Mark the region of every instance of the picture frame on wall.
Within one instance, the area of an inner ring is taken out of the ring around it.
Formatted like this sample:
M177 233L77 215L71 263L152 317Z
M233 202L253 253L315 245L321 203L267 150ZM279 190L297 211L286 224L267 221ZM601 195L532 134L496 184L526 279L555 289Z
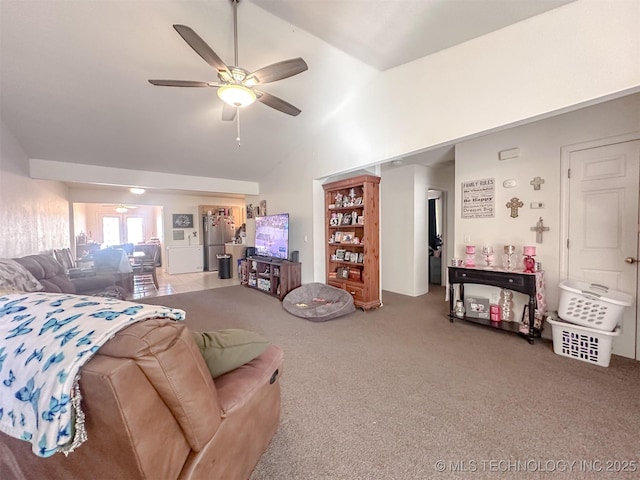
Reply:
M194 228L193 214L172 214L172 222L173 228Z
M490 218L495 217L495 178L486 178L472 181L465 181L461 183L462 202L461 213L461 218Z

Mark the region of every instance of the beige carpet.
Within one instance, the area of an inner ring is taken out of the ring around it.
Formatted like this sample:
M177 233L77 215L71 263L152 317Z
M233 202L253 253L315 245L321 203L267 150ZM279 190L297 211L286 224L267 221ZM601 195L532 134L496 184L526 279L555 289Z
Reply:
M384 306L379 310L355 313L324 323L309 322L286 313L277 299L251 289L239 286L139 300L186 309L188 326L198 331L230 327L245 328L260 332L285 349L285 369L282 379L283 402L281 426L250 480L372 479L527 478L640 478L640 362L613 356L609 369L555 355L550 342L538 341L532 346L518 336L459 321L450 324L442 291L415 298L384 292Z

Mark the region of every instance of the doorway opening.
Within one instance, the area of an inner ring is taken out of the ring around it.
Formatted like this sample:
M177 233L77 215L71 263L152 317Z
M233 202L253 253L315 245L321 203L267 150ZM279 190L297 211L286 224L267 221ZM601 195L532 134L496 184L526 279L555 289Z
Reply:
M440 285L444 284L442 259L444 256L444 240L443 236L445 231L445 192L437 189L428 189L428 216L427 220L428 224L428 247L429 251L428 262L429 284Z
M163 208L159 206L107 204L80 203L73 203L72 208L73 213L72 230L72 244L75 248L75 254L76 262L79 258L90 256L94 251L110 247L134 246L148 244L163 244ZM162 260L160 258L157 263L161 264Z

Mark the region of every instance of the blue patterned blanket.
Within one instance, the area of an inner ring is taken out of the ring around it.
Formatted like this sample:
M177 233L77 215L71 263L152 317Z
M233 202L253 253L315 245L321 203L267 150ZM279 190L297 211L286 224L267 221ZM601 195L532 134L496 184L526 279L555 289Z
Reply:
M158 317L183 320L186 312L168 307L147 305L107 298L53 293L33 292L0 295L0 430L12 436L32 443L32 450L37 456L48 457L57 452L68 454L85 440L84 415L80 407L79 370L95 352L119 330L139 321Z

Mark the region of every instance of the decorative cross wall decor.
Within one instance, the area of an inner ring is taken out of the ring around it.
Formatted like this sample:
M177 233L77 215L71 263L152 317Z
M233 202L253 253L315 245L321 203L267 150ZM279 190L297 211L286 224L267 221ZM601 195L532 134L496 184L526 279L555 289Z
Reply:
M540 190L541 188L541 184L543 184L546 182L540 177L535 177L530 183L530 185L533 185L535 191L536 190Z
M507 208L511 209L510 217L514 218L518 217L518 209L523 207L524 203L518 198L517 197L513 197L506 205Z
M547 227L543 226L543 220L541 216L535 226L536 227L531 227L530 230L536 232L536 243L543 243L543 232L548 231L549 231L549 227Z

